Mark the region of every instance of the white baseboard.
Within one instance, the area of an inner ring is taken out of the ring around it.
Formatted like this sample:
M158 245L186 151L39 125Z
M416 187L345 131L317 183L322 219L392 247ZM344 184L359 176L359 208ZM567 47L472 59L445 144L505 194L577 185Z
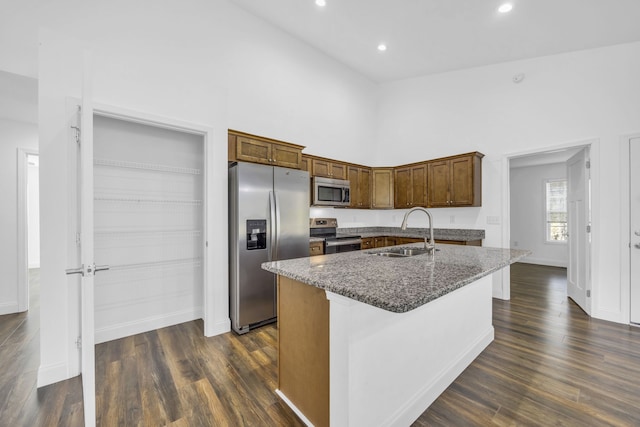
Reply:
M231 331L231 323L229 317L227 319L213 323L212 325L205 325L205 337L211 337L223 334Z
M45 366L41 364L38 369L37 380L37 386L38 388L52 384L64 380L69 379L69 371L68 367L66 363L60 363L56 364L50 365Z
M311 427L315 427L294 404L278 389L274 390L278 396L282 399L303 422L306 426Z
M621 311L597 310L594 310L591 315L595 318L602 320L608 321L621 324L630 324L629 319L622 319L623 315Z
M552 259L547 259L528 256L519 260L518 262L539 265L567 268L567 261L560 261Z
M401 407L385 421L380 424L382 426L407 426L412 424L455 380L480 354L494 339L494 329L492 325L490 328L473 343L469 347L460 357L453 361L441 371L441 374L430 383L416 393L413 398L407 400L406 404Z
M202 308L191 309L159 316L155 316L124 323L117 324L95 330L95 342L96 344L113 340L166 327L202 318Z
M19 312L19 306L17 301L12 301L10 302L0 303L0 315L9 314L11 314Z

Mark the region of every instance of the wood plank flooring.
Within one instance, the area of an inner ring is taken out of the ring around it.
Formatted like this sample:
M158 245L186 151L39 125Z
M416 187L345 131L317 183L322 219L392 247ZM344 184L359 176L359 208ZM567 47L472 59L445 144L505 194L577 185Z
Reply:
M515 263L512 267L512 301L493 300L496 339L418 419L413 426L512 426L517 425L640 426L640 329L591 319L565 296L566 269ZM302 426L300 420L276 397L276 327L270 325L240 336L231 333L211 338L203 337L202 321L195 321L96 345L97 423L101 426ZM29 313L0 316L0 426L81 426L83 416L80 377L35 390L39 354L37 301L33 302Z

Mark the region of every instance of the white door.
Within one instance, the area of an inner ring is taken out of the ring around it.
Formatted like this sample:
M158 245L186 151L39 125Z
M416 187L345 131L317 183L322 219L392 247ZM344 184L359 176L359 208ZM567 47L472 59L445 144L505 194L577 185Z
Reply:
M631 292L631 322L640 324L640 169L638 166L640 163L640 138L635 138L630 140L630 226L631 233L630 238L630 270Z
M94 272L107 268L106 266L96 267L94 263L93 220L93 110L91 84L91 73L90 60L87 53L85 57L79 132L79 160L80 164L78 192L78 198L80 206L80 266L67 270L67 274L77 274L81 275L80 297L81 311L80 315L81 323L81 371L83 390L84 419L86 427L91 427L96 425L95 382L95 350L94 327Z
M587 227L590 227L589 212L590 205L589 198L589 184L588 147L576 154L567 161L567 192L569 264L567 275L567 295L588 314L590 314L589 283L589 251L590 233Z

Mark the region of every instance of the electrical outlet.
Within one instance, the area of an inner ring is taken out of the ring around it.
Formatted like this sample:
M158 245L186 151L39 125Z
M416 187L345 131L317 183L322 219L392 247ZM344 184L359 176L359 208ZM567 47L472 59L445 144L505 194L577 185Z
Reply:
M518 241L514 241L513 245L514 247L518 247L518 243L519 245Z
M450 215L450 224L455 224L455 215Z
M498 216L487 216L487 224L492 225L499 225L500 223L500 217Z

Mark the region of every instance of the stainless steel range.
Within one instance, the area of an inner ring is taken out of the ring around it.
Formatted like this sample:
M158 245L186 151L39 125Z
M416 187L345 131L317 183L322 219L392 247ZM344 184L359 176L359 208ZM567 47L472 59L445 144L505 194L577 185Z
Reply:
M337 253L360 250L362 241L361 236L341 233L337 233L338 224L336 218L310 218L310 237L316 237L324 239L324 253L327 254Z

